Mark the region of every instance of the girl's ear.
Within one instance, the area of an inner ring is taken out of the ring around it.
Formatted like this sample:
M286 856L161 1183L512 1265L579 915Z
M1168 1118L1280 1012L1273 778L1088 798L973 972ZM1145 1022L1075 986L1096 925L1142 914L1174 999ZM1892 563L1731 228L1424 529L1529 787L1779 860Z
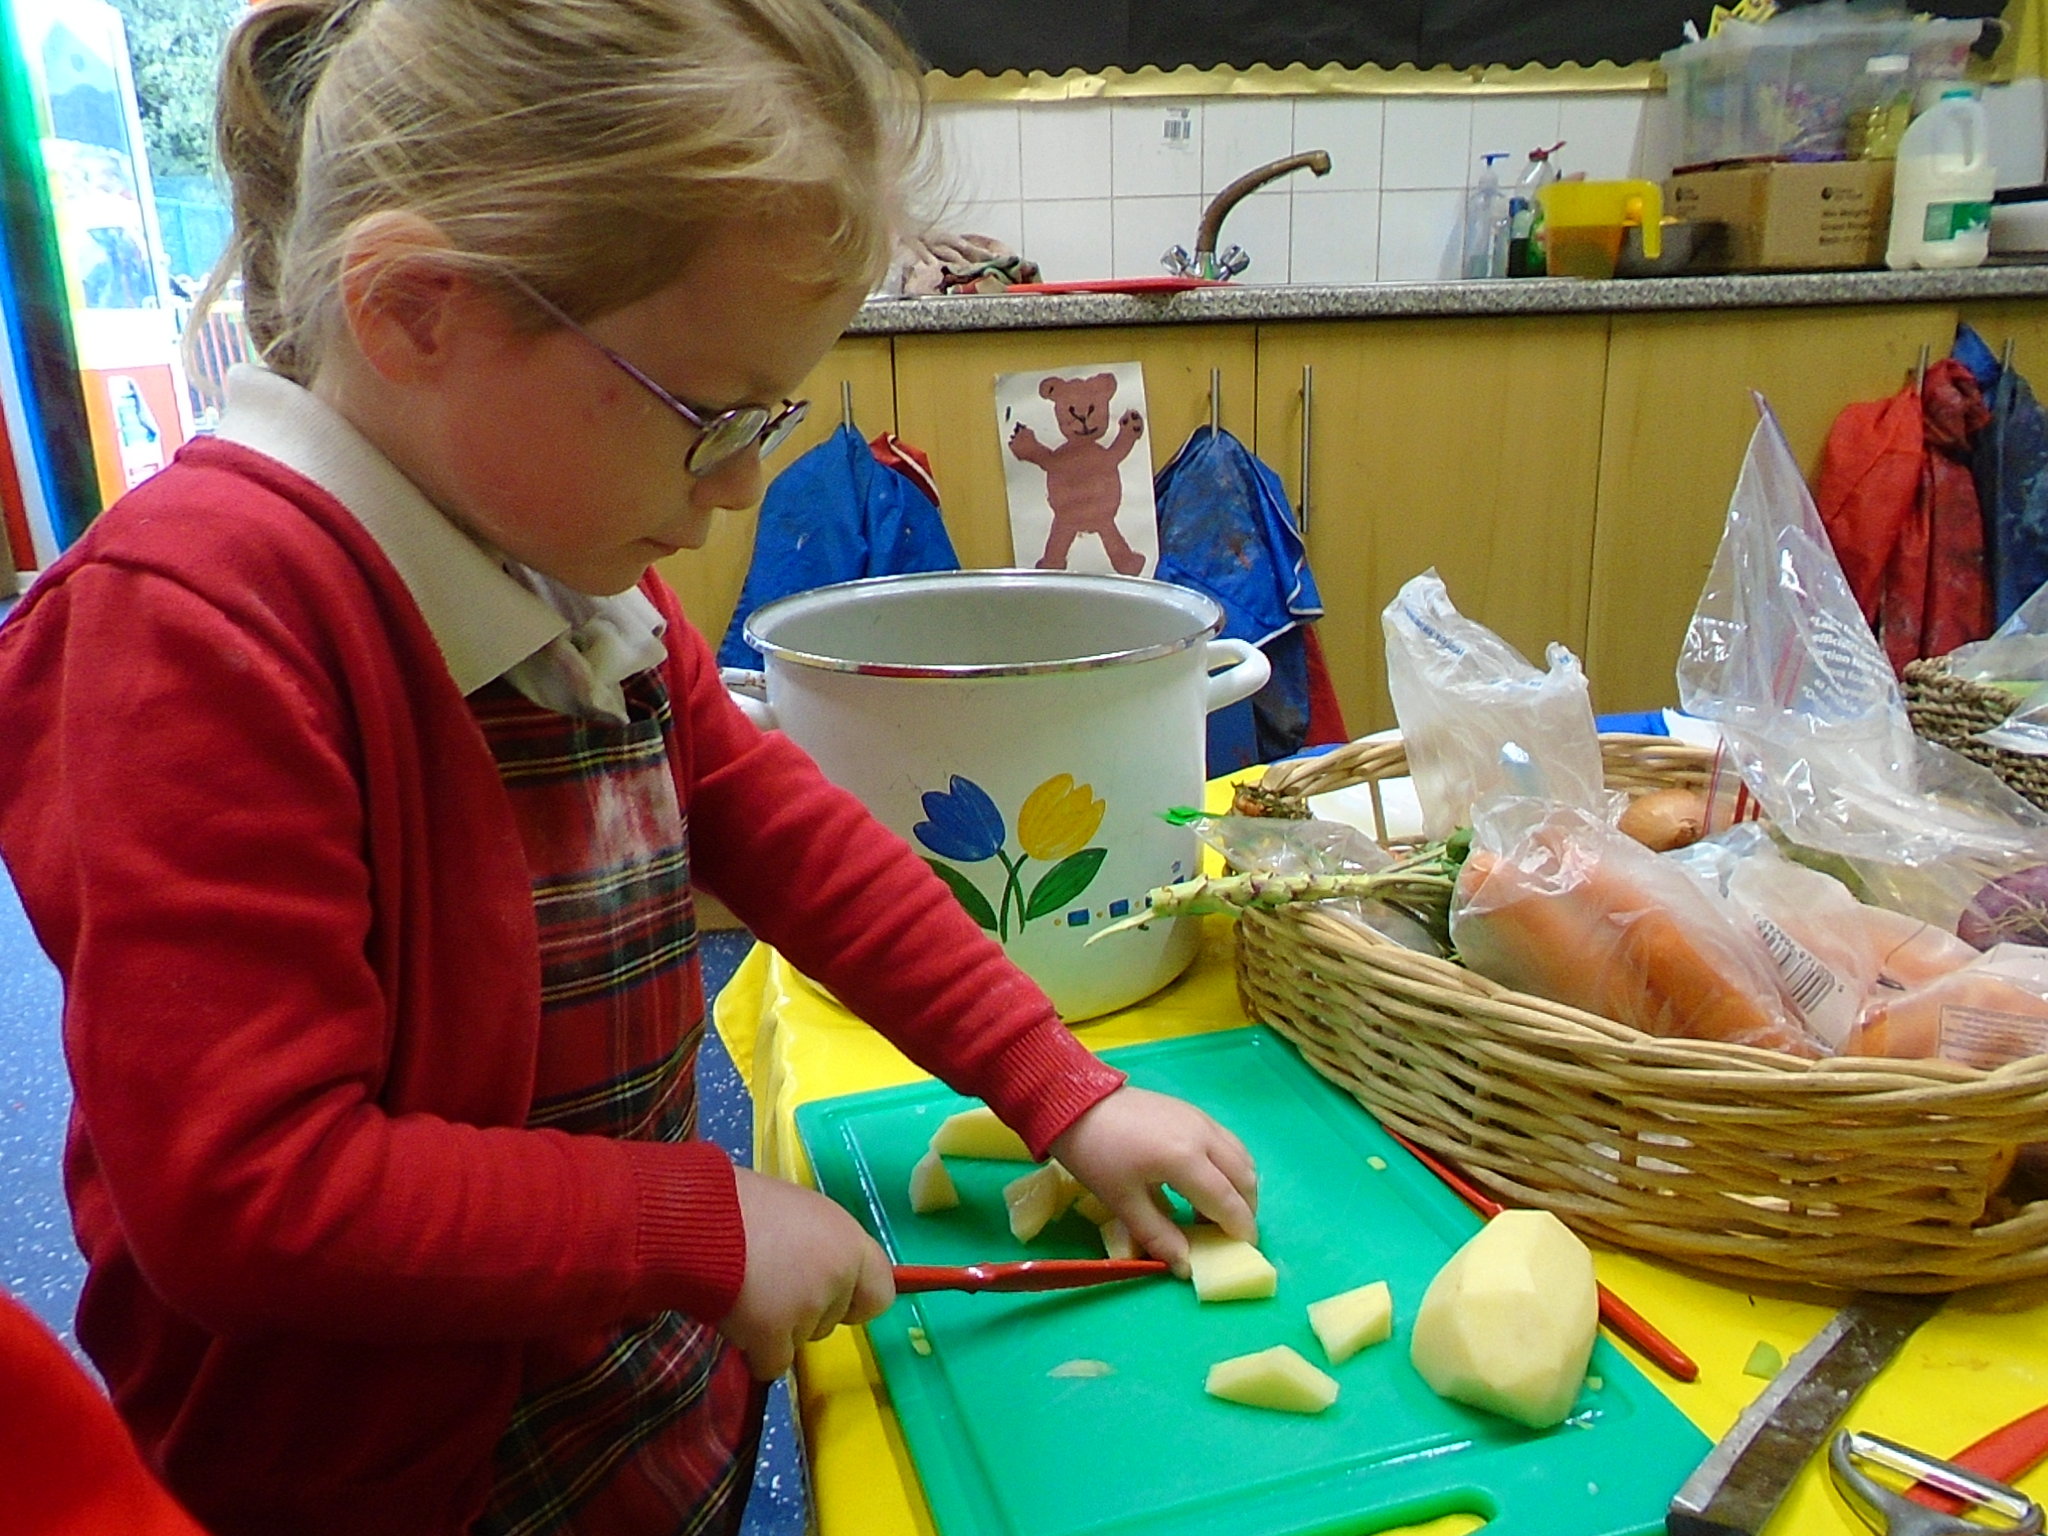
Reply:
M448 259L449 243L433 225L411 214L387 213L365 220L349 237L341 263L341 297L345 323L357 349L375 372L392 383L430 382L448 363L456 326L464 315L473 313L481 296L468 276Z

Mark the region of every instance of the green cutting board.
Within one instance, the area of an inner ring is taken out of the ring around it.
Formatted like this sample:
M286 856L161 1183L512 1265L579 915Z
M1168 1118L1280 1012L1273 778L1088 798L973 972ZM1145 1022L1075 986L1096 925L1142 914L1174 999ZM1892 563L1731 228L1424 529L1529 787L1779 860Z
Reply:
M1203 1305L1171 1278L1041 1295L934 1293L904 1298L867 1326L883 1378L942 1536L1357 1536L1460 1511L1488 1519L1488 1536L1608 1536L1661 1532L1668 1500L1708 1449L1708 1442L1604 1337L1595 1350L1586 1387L1566 1424L1540 1433L1436 1397L1408 1364L1409 1330L1428 1281L1480 1221L1349 1098L1316 1076L1276 1034L1255 1027L1126 1048L1105 1055L1137 1084L1175 1094L1211 1111L1242 1136L1259 1164L1261 1247L1280 1272L1274 1299ZM908 1175L940 1121L969 1102L934 1082L825 1100L798 1109L796 1122L821 1188L861 1218L897 1262L953 1264L1031 1257L1101 1256L1093 1227L1070 1212L1026 1249L1009 1235L1000 1188L1023 1171L1019 1164L948 1158L962 1205L923 1217L908 1208ZM1303 1310L1309 1302L1379 1278L1391 1284L1396 1335L1331 1371L1342 1387L1337 1404L1314 1418L1255 1409L1207 1397L1203 1382L1210 1362L1283 1343L1325 1366ZM1113 1376L1053 1379L1051 1368L1080 1357L1108 1362ZM921 1328L930 1353L913 1350L911 1328Z

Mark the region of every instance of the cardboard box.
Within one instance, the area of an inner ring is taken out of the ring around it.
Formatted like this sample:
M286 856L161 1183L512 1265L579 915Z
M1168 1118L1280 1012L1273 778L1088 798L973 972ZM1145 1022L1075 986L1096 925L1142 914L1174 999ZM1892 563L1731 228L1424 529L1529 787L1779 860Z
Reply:
M1882 266L1889 233L1893 162L1859 160L1811 163L1775 162L1680 173L1666 183L1666 214L1679 219L1724 224L1726 239L1706 243L1719 259L1709 258L1713 270L1738 271L1845 269Z

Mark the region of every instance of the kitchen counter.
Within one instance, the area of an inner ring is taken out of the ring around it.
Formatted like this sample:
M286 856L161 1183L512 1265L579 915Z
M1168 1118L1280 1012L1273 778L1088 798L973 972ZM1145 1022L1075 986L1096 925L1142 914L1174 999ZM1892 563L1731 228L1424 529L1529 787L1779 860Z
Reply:
M1953 1451L2048 1400L2048 1281L1988 1287L1959 1295L1916 1333L1851 1414L1851 1424L1941 1453ZM755 1095L755 1167L786 1178L810 1177L793 1125L798 1104L921 1079L913 1065L765 946L754 949L717 1001L716 1025ZM820 1536L932 1536L933 1525L864 1331L841 1329L798 1352L796 1390ZM1700 1362L1700 1379L1682 1386L1640 1361L1646 1374L1707 1436L1720 1436L1765 1383L1742 1369L1759 1340L1790 1356L1831 1316L1830 1298L1818 1292L1717 1281L1629 1253L1598 1250L1599 1277ZM1232 925L1214 916L1202 920L1201 950L1187 974L1150 1000L1082 1026L1080 1036L1096 1050L1239 1026L1246 1022L1234 989ZM1807 1469L1767 1529L1767 1536L1867 1536L1815 1463ZM1475 1528L1471 1517L1449 1516L1416 1530L1417 1536L1453 1536ZM2038 1499L2048 1499L2048 1463L2018 1484Z
M869 301L848 328L848 335L899 335L1105 326L1741 310L1872 304L1931 303L2048 298L2048 263L2012 263L1951 272L1885 271L1718 275L1597 281L1542 279L1372 284L1345 286L1231 284L1161 295L1073 294L961 295Z

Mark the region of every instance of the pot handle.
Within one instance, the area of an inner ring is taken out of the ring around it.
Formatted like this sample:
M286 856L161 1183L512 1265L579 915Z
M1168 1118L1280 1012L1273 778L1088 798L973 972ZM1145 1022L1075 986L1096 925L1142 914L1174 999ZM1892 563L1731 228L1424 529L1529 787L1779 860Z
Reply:
M779 724L766 698L765 673L759 670L720 668L720 679L732 701L753 724L764 731L780 729Z
M1264 686L1271 676L1271 663L1262 651L1248 642L1236 639L1218 639L1206 643L1205 670L1211 673L1206 682L1205 713L1214 711L1248 697ZM1214 670L1226 662L1236 663L1220 673Z

